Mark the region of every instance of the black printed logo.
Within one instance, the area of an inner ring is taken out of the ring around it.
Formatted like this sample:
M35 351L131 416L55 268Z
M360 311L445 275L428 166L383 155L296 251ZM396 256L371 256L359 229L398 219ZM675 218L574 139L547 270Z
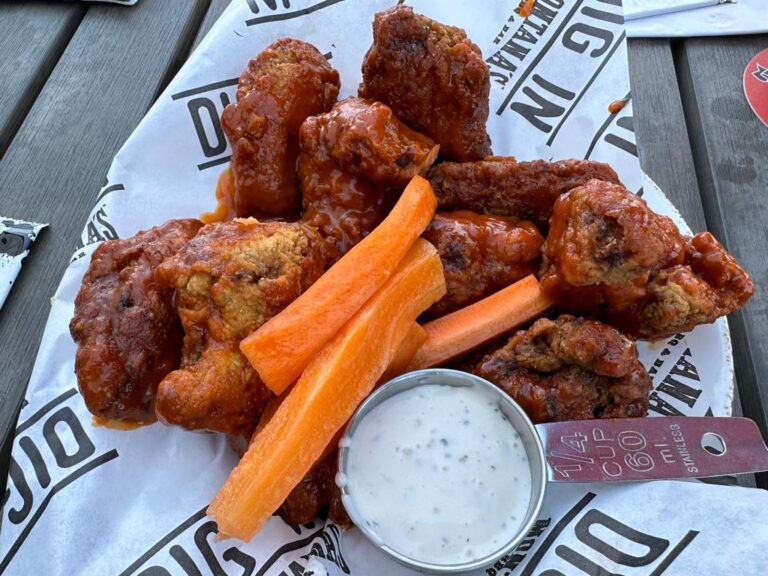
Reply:
M655 565L651 576L661 576L674 561L699 533L691 529L679 538L673 547L671 538L641 531L605 513L593 505L597 494L588 493L552 527L544 540L521 571L519 576L563 576L576 573L606 576L627 576L631 574L649 575L648 568ZM539 572L543 559L558 540L569 542L554 546L554 557L549 557L546 563L551 567Z
M85 247L107 240L114 240L119 238L114 226L109 221L109 217L105 203L106 197L113 193L117 193L125 190L125 186L121 184L106 185L98 195L96 203L86 223L76 246L76 249L70 263L82 258L86 253Z
M674 362L668 373L651 394L649 400L649 411L663 416L678 416L685 415L683 411L693 409L702 393L702 386L697 367L693 364L691 350L687 347L680 351L680 347L685 344L683 334L677 334L674 338L670 339L653 364L648 370L649 375L654 376L670 359Z
M756 63L756 69L753 73L753 76L759 81L764 83L768 83L768 68L764 67L759 63Z
M231 158L231 153L220 120L221 114L226 106L234 100L234 88L238 82L238 78L233 78L182 91L172 95L172 100L182 102L186 107L199 142L201 158L196 167L201 171L229 162Z
M8 531L13 542L0 561L0 575L4 572L54 497L95 469L118 457L118 451L97 446L86 430L73 408L80 400L74 387L52 400L18 425L13 453L10 461L8 486L3 497L3 510L4 530Z
M540 0L535 3L532 12L519 26L513 33L509 34L510 26L517 18L517 11L513 12L493 42L501 47L485 61L489 66L491 79L503 89L525 59L549 27L557 15L559 10L564 6L565 0Z
M603 70L623 44L625 38L621 0L575 0L547 41L529 61L524 72L517 77L496 112L498 116L508 112L519 115L538 131L550 135L546 143L551 146L570 116ZM527 59L528 54L566 6L562 0L541 0L535 3L539 10L524 22L489 60L489 65L506 72L507 78L503 80L504 85L513 77L519 63ZM553 62L551 66L541 64L554 48L568 50L587 59L584 68L592 68L591 77L579 80L578 86L568 86L558 74L559 67ZM498 70L494 77L498 84L502 82L503 72Z
M596 147L603 143L623 151L632 156L638 157L638 152L635 140L634 121L626 105L622 110L617 113L609 113L605 121L596 132L584 156L585 159L589 159L593 154ZM628 102L631 101L631 94L627 93L623 99ZM642 190L637 194L642 196Z
M486 576L494 576L514 570L518 566L525 560L529 551L533 548L537 541L538 537L544 533L551 523L551 518L546 518L542 519L538 519L521 543L516 547L512 553L504 556L490 567L486 569Z
M245 0L252 13L258 15L245 21L248 26L278 21L282 21L304 16L341 2L346 0L324 0L320 2L304 2L293 0L293 7L290 0Z
M333 562L347 575L349 570L339 551L340 530L333 523L320 528L314 523L292 527L298 538L282 545L260 564L255 557L237 546L214 545L218 529L216 523L207 517L204 508L191 516L157 542L122 572L119 576L173 576L177 574L193 575L210 574L217 576L232 574L247 576L302 576L309 557L315 555Z

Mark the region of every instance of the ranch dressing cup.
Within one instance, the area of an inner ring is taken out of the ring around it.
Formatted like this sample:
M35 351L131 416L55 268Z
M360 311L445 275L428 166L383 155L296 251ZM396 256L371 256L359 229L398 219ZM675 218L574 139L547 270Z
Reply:
M378 389L357 409L340 444L338 481L344 505L355 525L375 544L399 562L416 569L439 574L462 572L489 565L516 547L534 524L544 498L546 475L542 445L529 418L510 397L485 380L467 373L442 368L413 372L397 378Z
M678 417L573 421L534 425L517 403L496 386L472 374L446 369L430 369L405 374L380 387L356 410L340 443L338 483L348 515L369 540L401 564L429 573L452 574L486 567L513 550L529 532L539 513L548 482L591 482L694 478L768 470L768 451L754 422L744 418Z

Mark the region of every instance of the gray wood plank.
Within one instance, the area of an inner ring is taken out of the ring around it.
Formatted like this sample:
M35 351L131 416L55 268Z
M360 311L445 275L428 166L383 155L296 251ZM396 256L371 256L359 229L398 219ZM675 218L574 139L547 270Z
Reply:
M691 144L685 127L686 122L671 45L668 39L630 39L629 44L629 63L635 128L641 164L644 170L661 188L679 210L691 228L697 232L707 228L704 210L693 159ZM743 414L737 382L733 404L733 415L738 416ZM755 486L755 480L753 475L738 477L740 485Z
M208 32L219 17L230 4L232 0L211 0L210 5L196 36L193 44L193 48L196 47Z
M79 3L32 3L24 1L0 2L0 91L0 159L42 86L45 82L86 11L87 7Z
M641 164L646 172L661 188L680 211L691 228L695 231L705 230L706 224L690 144L686 130L682 102L678 87L672 52L669 40L631 39L629 43L629 65L635 127Z
M756 294L740 313L732 315L730 319L739 388L745 415L758 421L764 436L768 437L768 334L768 295L765 288L768 277L768 197L768 173L764 168L768 150L768 130L751 111L743 94L742 75L747 62L767 45L768 35L750 37L688 40L682 46L679 65L681 85L708 226L729 248L752 274L757 286ZM758 475L758 485L768 488L768 474Z
M35 244L0 315L0 423L0 439L5 443L12 432L49 310L49 301L68 262L113 156L141 119L155 94L186 55L208 5L206 0L142 0L135 7L91 6L0 162L0 205L10 216L52 223Z

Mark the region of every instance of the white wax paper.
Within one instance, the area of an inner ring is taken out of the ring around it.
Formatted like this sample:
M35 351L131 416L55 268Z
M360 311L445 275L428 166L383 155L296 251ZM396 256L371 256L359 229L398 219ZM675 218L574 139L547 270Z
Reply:
M768 33L768 18L766 11L768 4L765 0L737 0L736 2L660 15L634 20L627 20L626 25L628 37L690 37ZM626 10L641 10L672 4L684 5L692 0L623 0Z
M342 97L356 93L362 59L370 44L373 13L391 6L391 0L296 0L276 2L235 0L172 82L116 156L55 297L17 429L0 532L0 573L14 574L231 575L302 575L310 555L327 560L349 574L348 554L356 563L355 576L401 574L390 562L373 571L364 566L376 556L355 551L356 530L341 535L335 525L318 522L292 528L274 516L252 542L215 541L216 526L203 511L237 460L222 436L171 429L158 424L127 433L94 426L79 394L73 371L75 348L67 330L79 284L96 244L106 239L129 236L171 218L195 216L214 207L214 184L230 153L217 120L225 104L234 100L236 79L250 58L279 37L292 36L315 44L342 76ZM587 157L612 163L630 190L641 191L656 210L675 216L675 210L656 188L643 181L637 159L631 102L615 115L608 112L608 104L629 94L625 34L617 0L537 0L535 14L523 22L514 11L517 2L487 0L468 3L420 0L411 3L417 11L447 23L462 26L482 50L492 72L489 127L495 154L515 154L519 159ZM729 414L733 364L724 320L685 335L642 347L642 359L655 377L651 414ZM552 488L544 512L556 524L589 490L598 491L605 510L627 525L669 538L679 538L682 529L699 529L702 514L711 514L709 538L731 543L735 538L723 507L703 506L706 498L723 499L721 489L663 483L640 486ZM765 494L734 489L726 494L731 511L740 511L744 538L757 538L760 515L744 512ZM638 510L638 502L664 501L658 526L643 525L651 509ZM739 561L751 542L741 542L742 549L718 548L716 553ZM700 574L694 563L687 569L682 555L673 565L675 574ZM689 489L701 496L684 507ZM697 554L716 550L710 545Z

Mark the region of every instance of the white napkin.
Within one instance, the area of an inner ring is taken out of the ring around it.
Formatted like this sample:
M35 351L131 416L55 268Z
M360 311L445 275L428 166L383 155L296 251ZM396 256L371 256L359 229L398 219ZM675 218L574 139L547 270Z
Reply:
M625 25L628 37L687 37L754 34L768 32L768 0L737 0L733 3L717 4L717 0L713 0L712 6L689 9L685 8L701 3L701 0L622 0L627 19ZM682 9L678 12L663 14L636 19L632 19L631 14L670 6L672 3Z

